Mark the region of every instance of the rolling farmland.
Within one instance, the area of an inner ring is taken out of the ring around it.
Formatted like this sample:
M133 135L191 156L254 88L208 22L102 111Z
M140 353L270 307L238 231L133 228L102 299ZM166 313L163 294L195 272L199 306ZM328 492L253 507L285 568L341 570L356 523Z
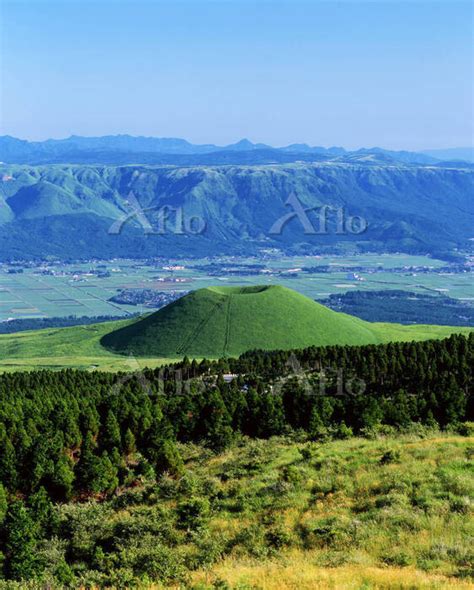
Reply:
M28 318L108 315L125 317L140 310L137 306L114 303L108 300L122 289L144 289L189 291L217 284L245 286L276 283L296 290L314 299L321 299L333 293L342 293L352 290L369 290L400 289L435 295L439 293L463 300L474 300L471 273L436 272L437 268L445 268L446 263L423 256L366 254L340 257L311 257L223 258L212 260L178 260L156 263L125 260L102 262L45 265L41 267L24 267L21 273L11 273L16 267L0 266L0 320ZM227 267L261 264L265 270L257 274L241 272L237 275L224 270L217 276L201 268L212 263ZM330 264L330 273L306 272L300 269ZM366 268L354 278L346 270L349 266ZM430 273L414 273L409 267L433 267ZM166 270L169 266L182 268Z

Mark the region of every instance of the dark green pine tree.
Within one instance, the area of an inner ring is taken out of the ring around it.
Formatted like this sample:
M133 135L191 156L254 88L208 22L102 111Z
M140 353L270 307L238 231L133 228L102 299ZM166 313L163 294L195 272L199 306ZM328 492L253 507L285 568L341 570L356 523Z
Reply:
M116 417L113 411L109 410L106 419L101 442L101 447L105 449L110 452L115 448L121 448L121 438L120 427Z
M75 476L72 461L65 455L61 455L55 464L53 474L51 478L51 493L52 497L58 500L69 500L73 493Z
M18 483L17 461L15 449L7 434L5 434L3 439L0 442L0 481L11 491L16 491Z
M154 462L156 471L158 473L168 472L172 475L182 475L184 468L184 466L182 458L176 445L172 439L164 439L161 443L156 453Z
M27 580L33 578L38 568L38 562L36 556L36 527L29 511L21 500L16 500L10 506L8 510L5 522L6 540L5 546L6 562L6 573L8 578L15 580Z
M101 462L100 459L95 453L96 445L91 434L87 433L82 446L81 451L80 458L76 468L77 481L81 490L91 492L95 492L102 491L99 488Z
M44 487L41 487L37 492L30 496L28 500L28 506L31 516L36 528L36 532L37 536L44 537L48 536L54 529L57 523L57 518L53 503L51 501L49 496Z
M440 419L441 425L456 424L460 422L465 414L467 401L466 396L461 388L457 385L455 377L451 375L444 386L440 395L440 402L441 414Z
M118 486L119 483L118 478L118 468L111 459L107 451L105 451L100 459L99 469L97 473L97 476L93 483L93 491L105 493L109 494L113 493Z
M0 527L2 524L6 516L8 507L7 496L6 491L3 485L0 482Z
M127 456L131 455L136 452L136 440L134 435L130 429L131 428L127 428L124 437L123 449L125 453Z
M391 422L397 426L401 427L406 426L411 422L411 416L409 398L405 389L399 389L393 398L388 403L388 415Z
M201 409L200 416L200 424L201 431L209 446L216 450L222 450L231 442L232 438L231 418L228 412L219 389L217 388L210 392L206 397L204 405Z

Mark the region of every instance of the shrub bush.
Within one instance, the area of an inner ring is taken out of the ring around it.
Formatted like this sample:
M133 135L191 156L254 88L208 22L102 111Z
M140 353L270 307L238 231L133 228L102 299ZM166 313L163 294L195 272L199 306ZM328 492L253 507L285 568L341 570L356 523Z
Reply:
M474 422L472 421L467 421L459 424L457 431L460 435L468 437L470 437L474 436Z
M329 547L334 548L345 546L350 539L349 527L349 523L348 519L334 516L310 521L303 524L300 528L300 536L306 549Z
M189 499L181 502L177 506L176 510L178 526L189 531L194 531L199 529L205 525L209 516L210 507L209 502L206 498L197 497L193 497Z
M127 546L126 550L121 550L121 566L132 569L135 576L143 578L145 576L154 581L158 581L164 584L179 583L183 583L187 577L187 568L186 568L183 555L175 548L170 548L158 542L153 535L146 534L140 538L136 538Z
M267 529L265 536L265 540L267 545L272 548L278 550L286 546L290 546L292 543L292 537L288 530L285 529L283 525L274 525Z
M380 558L382 562L389 566L402 567L407 567L413 563L412 557L405 552L401 550L383 554Z
M399 463L400 461L400 451L395 449L388 449L382 456L380 460L380 462L382 465L394 463Z
M246 555L260 559L268 556L271 550L267 543L265 527L258 524L253 524L241 530L229 543L229 549L233 549L238 555Z
M303 477L302 473L296 466L292 465L288 465L282 468L282 478L284 482L290 483L296 486L302 481Z

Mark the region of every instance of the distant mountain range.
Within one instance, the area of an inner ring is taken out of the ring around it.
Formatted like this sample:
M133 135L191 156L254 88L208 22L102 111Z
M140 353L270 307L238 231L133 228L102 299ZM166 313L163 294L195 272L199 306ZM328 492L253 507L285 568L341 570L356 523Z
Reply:
M474 162L474 147L468 147L464 148L437 149L433 150L424 150L422 153L425 155L435 158L439 160L450 161L461 161Z
M430 253L439 257L454 257L472 247L474 232L474 166L467 164L420 164L396 162L386 154L361 152L319 160L252 164L251 159L243 165L198 165L174 166L126 164L122 166L60 164L36 165L0 164L0 260L55 257L61 259L206 255L221 254L255 254L263 249L276 248L289 253L304 253L362 251L402 251L412 253ZM317 231L319 226L317 213L325 205L331 207L326 233L308 233L288 198L296 197ZM163 232L160 219L163 211L181 211L186 223L193 219L202 224L202 231L176 231L176 217L172 214ZM339 231L336 210L342 211L345 217L360 216L368 225L363 232ZM279 231L273 231L274 225L285 219L285 215L292 215ZM263 153L267 150L239 152L243 155ZM144 219L136 215L137 207L143 211ZM213 154L201 154L200 159ZM274 151L284 157L285 152Z
M370 156L387 161L401 162L407 164L436 164L444 160L460 160L474 162L474 154L471 148L426 151L422 153L406 151L393 151L380 148L364 148L353 151L348 151L341 147L326 148L304 144L294 144L281 148L277 148L261 143L253 143L247 139L225 146L209 144L197 145L178 138L135 137L128 135L92 137L71 136L65 139L51 139L39 142L32 142L8 136L0 136L0 161L7 163L32 164L62 163L91 164L123 164L130 163L184 165L254 164L275 162L286 163L297 161L321 161L339 159L365 158Z

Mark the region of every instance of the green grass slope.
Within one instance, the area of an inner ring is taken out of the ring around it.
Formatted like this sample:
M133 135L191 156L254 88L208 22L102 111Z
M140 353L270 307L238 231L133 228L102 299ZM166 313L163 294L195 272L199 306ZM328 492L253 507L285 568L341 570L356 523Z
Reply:
M93 325L31 331L0 336L0 371L30 370L39 368L56 369L64 368L136 371L144 366L155 367L186 355L196 358L217 358L224 355L235 356L248 349L283 349L304 347L312 345L347 344L353 345L444 338L453 333L469 333L473 328L442 326L370 323L351 316L333 311L296 292L281 286L242 288L209 288L193 292L159 311L140 319L114 321Z
M264 588L268 590L363 590L434 590L463 588L472 590L471 547L472 515L460 508L474 490L472 480L469 476L469 451L474 441L474 437L445 436L434 432L425 438L409 435L373 440L353 438L344 441L298 444L275 438L265 441L253 441L203 462L194 450L184 454L186 469L197 481L194 489L203 490L208 481L218 482L221 503L208 522L209 534L215 540L230 537L236 539L232 552L208 567L200 567L194 576L204 590L218 587L205 582L216 578L228 583L230 588ZM163 498L162 504L174 510L177 503L189 498L183 494L170 500ZM125 513L138 520L138 505ZM160 483L152 489L160 495ZM111 518L118 519L126 516L114 514Z
M302 348L310 346L375 344L396 340L416 340L450 335L456 329L449 327L412 326L408 327L394 324L378 324L366 322L358 318L334 311L292 290L279 286L250 287L214 287L197 290L143 319L107 333L100 342L112 352L142 356L177 357L185 355L199 357L235 356L252 349L281 349Z
M135 358L121 355L116 355L106 350L100 343L100 339L108 332L127 325L132 320L121 320L92 325L63 328L28 331L12 334L0 335L0 371L34 370L39 368L48 369L72 368L77 369L99 369L109 371L127 371L136 370L143 366L154 367L163 363L163 359L153 358L140 359L140 365Z

